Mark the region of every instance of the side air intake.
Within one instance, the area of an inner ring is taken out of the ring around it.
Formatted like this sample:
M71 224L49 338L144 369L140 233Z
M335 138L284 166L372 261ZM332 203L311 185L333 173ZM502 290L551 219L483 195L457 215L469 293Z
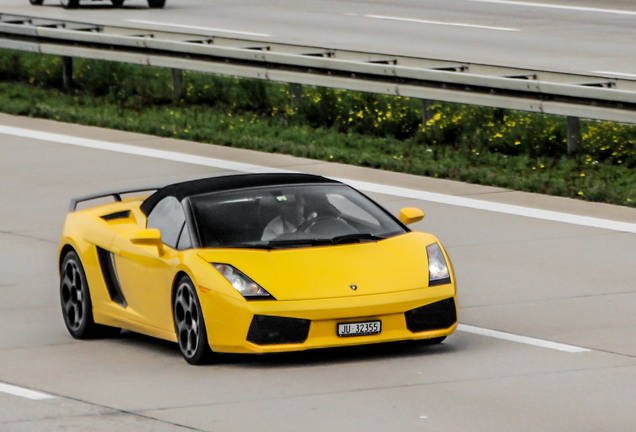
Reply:
M121 211L104 215L100 217L104 220L109 221L119 219L125 219L129 218L131 211L129 210L124 210L126 211Z
M114 257L113 253L106 250L100 247L97 247L97 253L104 280L108 290L111 300L123 307L127 307L127 303L123 294L116 271Z

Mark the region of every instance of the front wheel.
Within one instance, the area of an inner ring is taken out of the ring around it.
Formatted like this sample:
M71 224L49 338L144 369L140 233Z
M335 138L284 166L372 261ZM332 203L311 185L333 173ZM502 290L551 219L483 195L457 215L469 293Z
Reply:
M111 0L112 5L115 7L121 7L123 5L124 1L125 0Z
M79 0L61 0L61 2L62 6L66 9L73 9L79 7Z
M92 311L92 303L84 270L78 255L74 250L66 254L63 261L60 273L60 296L63 316L67 329L72 336L77 339L85 339L116 336L120 332L119 328L100 325L94 322Z
M163 8L165 5L166 0L148 0L148 4L150 8Z
M42 5L44 0L29 0L31 5L35 5L37 6Z
M188 276L183 276L179 281L174 301L174 321L180 350L185 360L192 365L199 365L209 363L213 358L213 353L209 346L207 339L207 334L202 312L201 307L192 282Z

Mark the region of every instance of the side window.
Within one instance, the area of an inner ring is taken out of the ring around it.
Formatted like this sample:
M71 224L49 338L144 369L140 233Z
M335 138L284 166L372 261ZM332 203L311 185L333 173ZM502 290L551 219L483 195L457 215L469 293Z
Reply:
M177 245L177 249L180 250L188 249L192 247L191 239L189 230L187 224L184 224L184 226L178 241Z
M345 216L351 217L377 227L381 227L379 221L366 211L351 201L341 195L335 194L328 194L327 197L330 204L332 205Z
M148 216L147 223L147 228L153 228L157 229L161 232L162 240L164 244L173 248L177 248L178 239L185 223L185 214L182 206L176 198L172 197L166 197L157 204Z

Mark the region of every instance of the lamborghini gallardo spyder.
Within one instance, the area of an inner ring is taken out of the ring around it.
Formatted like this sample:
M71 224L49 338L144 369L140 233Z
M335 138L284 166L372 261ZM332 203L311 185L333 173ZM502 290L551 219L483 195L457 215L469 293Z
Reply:
M200 364L213 360L218 353L268 353L411 340L433 345L442 341L457 327L456 287L453 269L444 248L433 235L409 230L406 225L421 220L425 215L417 208L403 208L398 218L355 189L335 180L307 174L246 174L200 179L152 189L142 197L143 190L116 191L73 199L65 223L59 250L60 292L63 316L70 335L79 339L116 335L122 328L176 342L187 363ZM114 202L81 209L77 204L111 196Z

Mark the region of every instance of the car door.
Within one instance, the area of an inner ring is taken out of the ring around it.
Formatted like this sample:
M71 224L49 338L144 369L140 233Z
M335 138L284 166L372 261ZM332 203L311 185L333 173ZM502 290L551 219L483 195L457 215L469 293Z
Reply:
M172 316L171 293L177 265L180 261L181 249L190 248L189 231L186 226L185 212L180 202L173 197L166 197L155 206L147 218L147 228L155 228L161 232L164 253L160 253L157 247L133 244L129 239L119 238L114 241L113 246L116 266L122 293L125 299L127 318L167 332L174 332Z

